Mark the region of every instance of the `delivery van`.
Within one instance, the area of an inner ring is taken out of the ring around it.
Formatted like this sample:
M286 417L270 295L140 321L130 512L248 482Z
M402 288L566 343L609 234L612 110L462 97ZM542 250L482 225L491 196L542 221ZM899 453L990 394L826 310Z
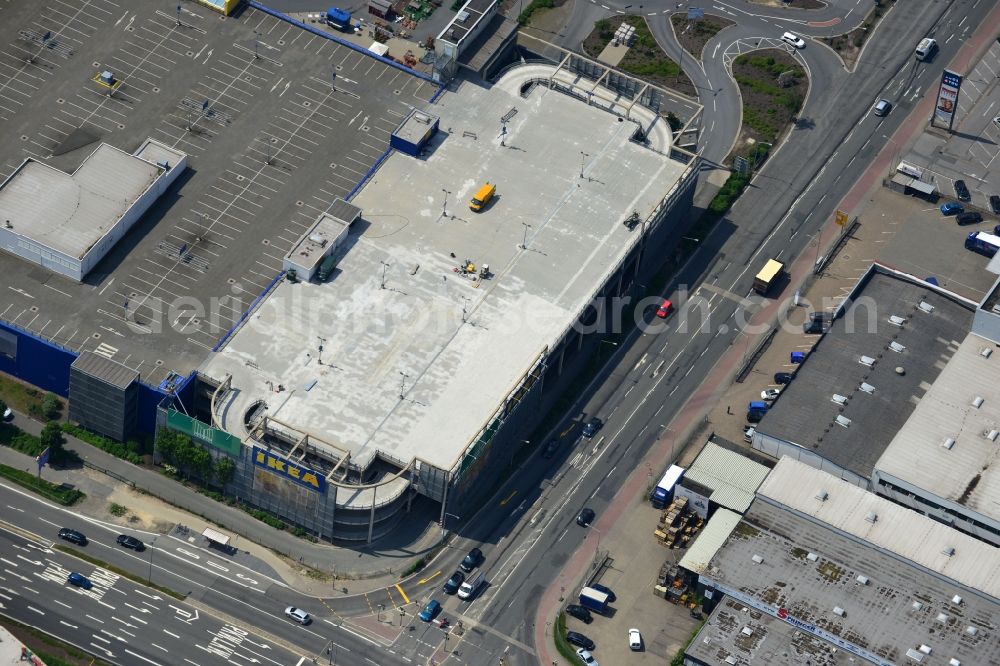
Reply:
M474 574L470 575L460 587L457 595L460 599L469 600L474 597L485 582L485 575L481 569Z
M469 205L471 210L478 212L482 210L494 196L496 189L494 184L487 182L480 188L471 200Z

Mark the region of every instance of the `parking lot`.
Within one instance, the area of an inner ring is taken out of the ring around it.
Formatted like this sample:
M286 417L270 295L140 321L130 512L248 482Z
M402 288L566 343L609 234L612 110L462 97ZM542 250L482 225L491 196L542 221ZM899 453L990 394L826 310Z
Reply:
M0 269L11 279L0 299L0 317L75 351L93 350L139 370L147 383L158 383L171 371L185 374L197 366L280 271L284 255L336 196L346 196L387 149L390 134L413 106L424 106L438 86L249 7L229 19L195 3L171 5L149 1L117 4L108 0L52 0L43 7L30 3L7 4L0 12L0 117L8 129L0 140L5 158L0 167L2 180L28 156L71 173L101 140L131 153L148 136L189 154L189 169L80 286L7 255L0 256ZM111 95L94 77L109 70L119 83Z

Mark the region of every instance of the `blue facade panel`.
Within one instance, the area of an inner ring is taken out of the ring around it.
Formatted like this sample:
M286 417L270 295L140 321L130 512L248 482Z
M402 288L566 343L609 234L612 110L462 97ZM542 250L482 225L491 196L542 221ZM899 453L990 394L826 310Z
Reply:
M0 354L0 370L46 391L50 391L64 397L68 397L70 366L77 356L73 352L38 338L6 322L0 322L0 330L7 334L5 338L14 337L16 348L13 355L8 354L9 350L8 345L4 346L5 353Z

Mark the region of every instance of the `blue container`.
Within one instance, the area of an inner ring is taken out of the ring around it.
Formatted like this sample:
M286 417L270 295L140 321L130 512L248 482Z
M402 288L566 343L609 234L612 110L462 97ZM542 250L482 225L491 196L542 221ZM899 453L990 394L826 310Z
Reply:
M791 352L790 357L790 362L793 364L798 364L803 363L806 357L806 352Z

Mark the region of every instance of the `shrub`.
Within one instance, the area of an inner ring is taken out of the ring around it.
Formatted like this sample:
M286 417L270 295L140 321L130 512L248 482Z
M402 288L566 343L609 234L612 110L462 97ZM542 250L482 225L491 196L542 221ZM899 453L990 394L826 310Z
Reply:
M402 577L404 578L420 571L426 566L426 562L424 558L420 558L415 562L413 563L402 572Z
M64 432L108 453L128 461L134 464L142 464L142 457L135 451L141 448L139 444L131 442L127 444L120 443L70 423L64 423L60 425Z
M65 506L71 506L86 496L81 491L52 483L27 472L0 464L0 476L53 501Z
M110 514L117 517L121 517L127 514L129 510L125 506L115 503L109 503L108 510Z
M42 402L42 408L45 418L52 420L56 420L60 418L62 414L62 402L56 394L50 392L46 394Z

